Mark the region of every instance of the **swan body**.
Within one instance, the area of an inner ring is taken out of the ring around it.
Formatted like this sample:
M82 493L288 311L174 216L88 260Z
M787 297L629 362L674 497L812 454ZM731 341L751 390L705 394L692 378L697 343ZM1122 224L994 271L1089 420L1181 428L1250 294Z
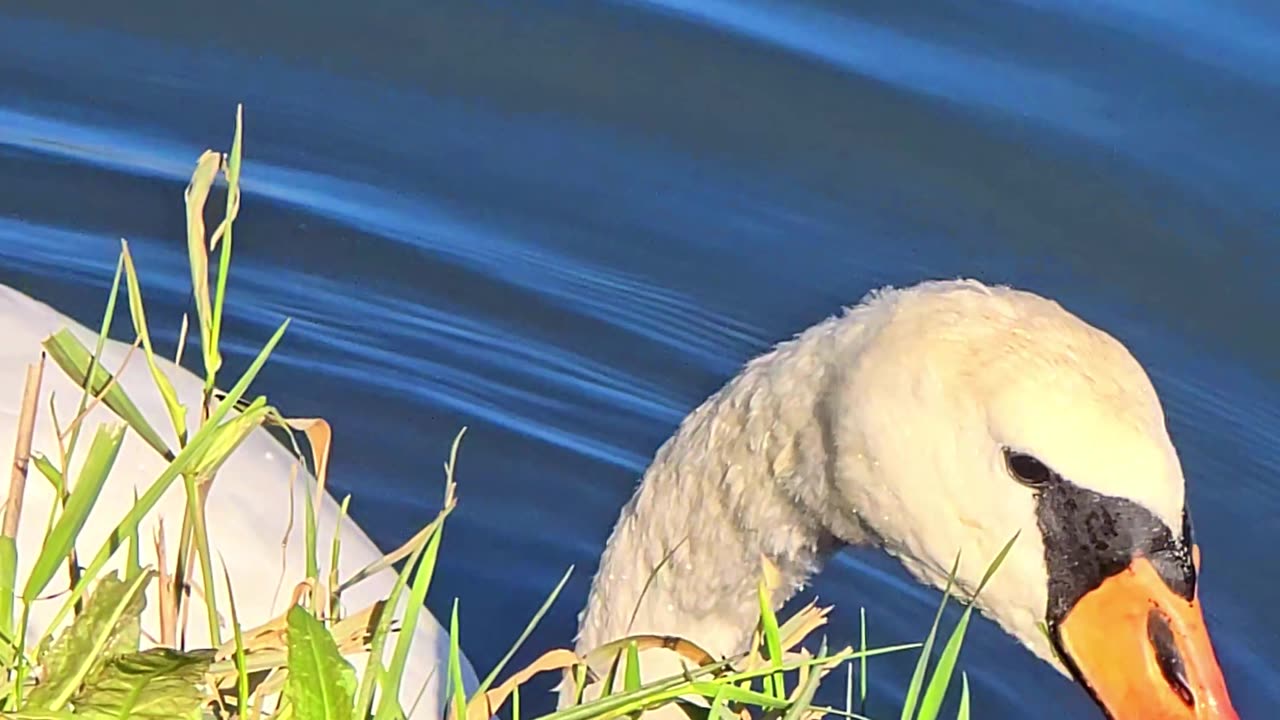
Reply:
M1044 661L1081 682L1112 718L1235 718L1203 621L1195 590L1198 556L1185 510L1184 477L1156 393L1142 367L1121 343L1052 302L1030 293L968 281L944 281L874 293L842 315L821 322L755 360L687 417L659 451L617 520L580 617L578 653L638 633L683 636L718 657L745 651L758 613L756 594L762 554L778 568L782 582L772 601L777 608L802 587L839 544L872 544L884 548L921 582L941 588L959 551L957 585L972 594L989 563L1016 532L1018 539L976 606ZM651 678L678 672L680 659L657 648L642 657L642 671Z
M221 469L209 492L206 511L209 539L231 578L239 618L246 629L282 614L288 607L294 585L305 578L304 494L314 492L315 480L268 431L255 429ZM44 338L67 327L90 349L95 346L97 334L18 290L0 285L0 459L4 468L11 467L26 366L38 360ZM133 432L127 432L111 473L77 543L82 562L87 562L139 495L159 476L167 463ZM448 635L425 609L416 628L400 701L411 719L439 718L445 685L444 661L448 656ZM326 492L316 507L318 548L328 548L335 533L341 541L339 576L345 578L383 555L351 517L340 517L338 504ZM63 427L75 416L82 392L52 361L44 374L32 450L56 461L60 454L49 409L51 396ZM18 536L18 587L22 586L39 551L54 495L50 486L33 468L27 483ZM185 499L181 481L174 484L139 528L142 565L156 564L153 539L162 519L169 568L176 557ZM168 415L142 355L137 352L117 378L152 426L176 447ZM343 593L346 610L355 612L388 595L396 578L393 571L385 569ZM61 572L33 607L27 641L34 642L53 619L67 588L66 575ZM159 361L189 412L188 427L196 427L203 380L170 362ZM210 642L203 601L197 594L191 601L186 642L188 647L208 647ZM99 425L119 419L101 405L89 413L75 457L82 460ZM143 618L144 645L159 636L156 583L151 583ZM116 373L130 346L109 340L103 354L103 366ZM223 640L230 637L226 586L216 572L217 607L224 613ZM464 657L464 685L475 688L475 675ZM118 551L108 569L123 569L124 551ZM71 476L73 483L80 463L73 459Z

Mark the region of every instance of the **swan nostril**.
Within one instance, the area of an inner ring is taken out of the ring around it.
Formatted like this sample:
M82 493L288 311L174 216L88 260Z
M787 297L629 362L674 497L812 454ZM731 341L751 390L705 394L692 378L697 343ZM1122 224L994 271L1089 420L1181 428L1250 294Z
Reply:
M1166 617L1157 609L1151 608L1148 618L1148 637L1153 646L1157 662L1166 681L1187 707L1194 708L1195 698L1189 683L1185 662L1177 647Z

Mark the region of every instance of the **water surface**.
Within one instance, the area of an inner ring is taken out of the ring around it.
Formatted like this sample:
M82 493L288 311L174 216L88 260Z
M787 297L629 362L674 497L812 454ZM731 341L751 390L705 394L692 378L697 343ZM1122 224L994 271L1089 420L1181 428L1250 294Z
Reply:
M460 597L465 648L482 673L500 656L568 564L578 566L562 600L524 653L568 642L603 540L651 454L685 414L753 355L882 285L967 275L1046 292L1127 342L1153 374L1181 452L1206 562L1202 595L1239 711L1256 718L1279 701L1273 517L1280 513L1280 335L1273 332L1280 205L1272 188L1280 163L1280 12L1267 3L1017 2L957 3L841 2L383 2L365 5L291 0L245 8L146 1L109 9L68 2L10 3L0 10L0 278L92 324L125 236L145 277L155 334L172 337L188 301L180 192L201 149L226 146L235 102L247 104L244 205L231 284L231 361L243 365L285 315L295 321L260 385L290 415L328 417L338 434L331 483L355 495L354 514L383 546L398 544L438 509L441 462L458 427L470 427L461 463L462 497L430 604L438 616ZM864 552L841 555L816 582L815 592L838 607L830 635L851 643L865 604L873 644L918 640L938 599L881 556ZM1085 695L983 621L963 653L979 718L1096 717ZM905 661L874 664L872 713L887 715L907 678Z

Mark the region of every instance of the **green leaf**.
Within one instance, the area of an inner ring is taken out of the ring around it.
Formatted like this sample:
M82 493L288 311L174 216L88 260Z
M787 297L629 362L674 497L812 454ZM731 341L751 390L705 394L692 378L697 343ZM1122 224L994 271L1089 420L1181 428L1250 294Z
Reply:
M99 427L76 482L56 523L48 535L28 577L22 597L26 603L31 604L46 587L63 561L68 556L100 493L119 451L126 427L118 423Z
M61 472L45 455L38 453L32 453L32 460L33 463L41 473L50 483L56 494L59 499L63 497L65 490L63 477Z
M341 546L341 533L334 532L332 538L329 571L329 587L333 589L330 593L330 617L340 617L340 593L337 589L340 583L338 574L339 566L339 558ZM339 516L336 527L341 527L345 525L351 497L348 493L341 502L339 509Z
M788 704L786 699L742 688L729 684L710 681L695 681L689 684L689 690L700 694L708 698L714 698L722 693L731 701L751 705L762 708L781 710L786 708Z
M89 369L81 375L90 376L96 374L96 368L100 361L114 315L120 282L123 273L124 257L122 252L117 261L117 266L96 340ZM73 456L78 444L82 423L73 421L62 457ZM81 380L78 384L81 389L81 395L75 417L80 417L86 410L91 397L88 384ZM56 427L56 412L53 406L53 398L51 394L50 399L50 409Z
M42 344L53 360L73 381L82 386L88 382L89 366L93 364L93 377L89 389L93 396L102 396L102 402L133 429L145 441L166 459L171 460L174 455L165 442L148 422L143 414L127 395L119 383L115 383L113 375L101 366L93 362L93 357L88 349L67 329L62 329L47 338Z
M183 653L167 648L157 648L142 652L118 656L105 663L98 673L87 679L84 687L71 701L76 710L76 717L97 720L111 718L142 720L165 720L185 718L199 718L204 699L202 687L211 658L211 653Z
M317 521L312 492L304 492L304 549L306 577L313 578L319 578L319 567L317 549Z
M953 674L974 607L974 603L996 570L1001 565L1017 538L1016 533L1000 551L985 572L974 595L951 634L940 656L920 706L919 720L934 720L939 713Z
M188 236L188 252L201 344L208 374L216 373L220 360L211 337L213 311L209 291L208 258L207 241L203 215L209 192L216 178L221 162L220 154L207 149L200 157L184 194L186 209Z
M218 425L211 440L204 451L194 458L191 464L193 469L190 474L202 477L210 477L221 468L224 463L253 431L262 425L264 420L274 409L266 405L265 397L257 397L242 411L235 417Z
M142 572L142 568L140 560L140 544L139 535L136 528L127 534L126 571L126 580L131 580ZM136 488L133 491L133 498L135 505L138 500L138 494Z
M126 537L135 532L142 518L149 513L180 473L189 467L190 461L204 451L215 428L243 395L290 324L287 319L276 331L236 384L217 405L205 424L200 427L191 440L140 497L116 526L85 569L83 577L87 579L96 577ZM66 598L63 605L49 624L50 629L60 625L85 590L85 584L82 580Z
M727 705L728 701L727 693L725 688L730 687L725 684L713 699L708 716L708 720L737 720L738 716L733 713L729 710Z
M16 576L18 557L17 547L14 538L6 536L0 536L0 635L10 638L14 637L14 609L13 602L16 595Z
M949 599L960 561L960 556L958 552L952 567L929 633L925 641L909 684L902 711L901 720L909 720L914 717L915 711L919 702L928 663L937 634L942 616Z
M424 601L432 580L439 550L444 520L451 507L451 492L454 482L459 447L465 431L465 427L455 438L451 447L449 459L445 464L446 486L446 498L445 507L437 518L435 530L430 535L414 572L401 625L406 630L397 637L383 690L384 695L375 714L376 720L385 720L398 702L401 680L408 660L410 645L415 634L412 630L417 627ZM396 608L394 604L389 603L388 608Z
M356 687L355 669L340 654L330 631L304 608L295 604L287 613L288 638L288 675L284 694L294 707L297 715L308 720L348 720L353 717L353 703Z
M106 663L116 656L136 651L139 645L141 617L145 601L142 591L154 573L147 572L130 582L121 581L115 573L103 577L85 603L84 611L68 626L40 657L42 682L31 690L27 700L30 709L62 710L87 678L98 675Z
M624 680L624 691L629 692L637 690L641 687L641 682L640 661L638 655L638 648L636 642L632 641L627 645L626 652L626 660Z
M775 668L781 667L782 657L780 634L777 618L771 606L771 594L763 579L758 585L758 597L762 630L766 648L771 666ZM766 677L764 681L765 692L779 699L786 697L784 673L778 672L771 677Z
M921 701L918 720L935 720L939 713L953 674L961 647L970 619L973 606L971 603L965 610L946 643Z
M245 711L249 706L249 679L247 670L243 635L230 576L224 560L223 561L224 579L227 586L235 649L234 656L237 684L237 707L242 715Z
M210 251L217 248L220 236L222 244L214 294L210 341L206 352L206 367L208 382L212 383L213 378L222 363L219 353L222 321L232 244L232 229L240 207L240 177L243 147L243 105L237 104L236 127L230 151L226 157L223 171L227 181L227 191L224 220L210 238Z
M868 689L868 672L867 655L863 654L859 661L859 671L858 712L865 712ZM860 640L859 649L865 652L868 648L865 606L860 607L859 634Z
M960 701L957 713L957 720L969 720L970 716L970 695L969 686L966 673L962 673L962 689Z
M458 618L458 601L455 597L452 610L450 625L450 637L448 663L448 678L450 686L450 698L456 719L461 720L467 717L466 708L467 700L463 683L461 666L460 633Z
M128 283L128 297L131 315L136 334L141 340L146 360L157 388L160 392L170 416L171 422L180 445L185 444L187 438L186 409L178 399L175 388L156 362L156 358L151 342L137 274L126 242L122 240L122 251Z

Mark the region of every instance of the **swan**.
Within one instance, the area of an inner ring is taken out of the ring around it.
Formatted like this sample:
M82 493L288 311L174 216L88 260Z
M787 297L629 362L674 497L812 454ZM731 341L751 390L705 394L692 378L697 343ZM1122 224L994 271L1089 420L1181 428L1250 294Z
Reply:
M239 619L246 629L282 614L289 606L294 585L305 577L304 494L314 492L315 480L268 431L257 428L228 460L212 485L207 501L207 533L232 582ZM99 334L14 288L0 285L0 459L6 469L12 466L26 366L38 360L43 340L65 327L92 349ZM135 491L141 494L168 464L134 433L128 432L97 504L83 528L77 548L92 555L131 506ZM448 634L424 608L414 634L400 699L411 720L431 720L440 717L447 679ZM352 518L342 515L334 498L325 493L316 507L318 547L327 550L335 533L341 541L339 576L345 579L383 554ZM81 391L57 366L50 362L43 375L32 450L57 459L58 445L49 409L51 396L63 426L76 414ZM33 469L27 482L17 540L19 588L24 583L43 542L44 524L55 498L50 485ZM141 563L155 565L154 536L162 519L167 557L175 559L185 500L182 483L175 483L140 527ZM117 379L153 427L167 436L170 447L176 447L165 406L140 352L126 366ZM396 577L392 570L383 570L344 592L344 606L355 612L389 595ZM159 363L190 412L188 427L196 427L203 380L185 369L160 358ZM26 640L33 644L54 619L66 589L65 575L57 576L45 593L54 597L34 602ZM210 640L203 601L197 596L192 600L186 638L188 647L209 647ZM82 460L97 426L119 419L101 405L86 416L85 433L75 456ZM102 364L115 373L131 346L108 339ZM144 646L160 636L157 613L143 612ZM216 582L217 606L225 616L229 607L226 583ZM463 682L469 692L478 685L473 669L463 657ZM156 583L152 582L147 595L148 609L157 607ZM107 570L122 570L125 553L120 550ZM230 638L229 623L224 622L223 639ZM356 669L363 670L363 658L356 657ZM71 478L80 464L73 461ZM6 481L0 494L9 495ZM358 513L359 497L352 498Z
M1184 476L1156 392L1140 364L1121 343L1050 300L1025 291L968 280L948 280L874 292L841 315L824 320L758 358L684 419L675 434L660 447L612 530L579 619L577 654L632 634L680 635L721 658L745 651L758 614L757 585L762 554L777 568L781 581L772 599L775 609L794 595L841 544L879 545L923 583L942 588L959 550L958 588L973 594L988 564L1016 532L1013 548L977 601L977 608L1040 658L1084 687L1108 717L1121 720L1236 718L1197 598L1199 556L1184 498ZM678 655L656 647L641 657L646 679L678 673ZM568 681L559 688L562 707L573 694Z

